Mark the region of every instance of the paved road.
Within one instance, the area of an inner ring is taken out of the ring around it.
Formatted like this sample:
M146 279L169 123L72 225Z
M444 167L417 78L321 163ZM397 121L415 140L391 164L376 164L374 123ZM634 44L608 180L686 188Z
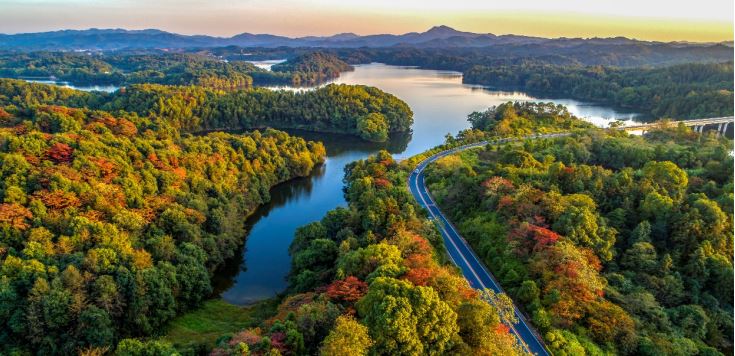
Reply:
M409 177L409 185L411 192L420 205L426 209L431 217L440 223L440 231L443 237L444 243L452 260L461 270L463 274L473 288L483 290L488 288L497 293L504 292L493 276L474 253L464 238L458 233L456 229L440 210L429 193L425 185L423 172L426 166L440 158L464 150L484 146L490 142L484 141L436 153L421 162ZM540 337L530 324L520 312L516 306L514 311L519 322L509 326L510 330L519 340L522 346L527 352L538 355L550 355L546 349ZM558 134L534 135L525 138L545 138L567 136L567 132ZM518 139L500 139L492 143L504 143Z

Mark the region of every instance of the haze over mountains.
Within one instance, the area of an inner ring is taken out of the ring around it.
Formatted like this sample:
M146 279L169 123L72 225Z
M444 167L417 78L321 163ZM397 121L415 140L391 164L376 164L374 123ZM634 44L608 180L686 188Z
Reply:
M15 34L0 34L0 48L19 50L104 50L137 49L200 48L231 46L252 47L315 47L336 48L381 47L398 47L402 46L428 48L473 47L483 47L499 45L532 45L545 44L563 47L569 47L585 44L610 45L630 44L651 45L661 45L665 43L633 40L624 37L583 39L579 38L560 38L552 39L515 35L494 35L459 31L446 26L436 26L425 32L412 32L400 35L382 34L360 36L353 33L343 33L330 36L312 36L293 38L278 35L242 33L228 38L203 35L183 35L154 29L140 30L109 29L67 30L47 32ZM674 47L687 46L732 47L732 42L724 43L694 43L672 42L664 45Z

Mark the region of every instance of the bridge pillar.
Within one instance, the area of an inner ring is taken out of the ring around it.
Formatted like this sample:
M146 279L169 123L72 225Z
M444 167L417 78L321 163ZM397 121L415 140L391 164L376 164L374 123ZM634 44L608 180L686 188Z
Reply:
M719 123L717 129L717 134L718 136L722 135L722 131L723 123Z
M725 123L722 130L721 135L724 136L726 135L726 133L728 126L730 122L725 122Z

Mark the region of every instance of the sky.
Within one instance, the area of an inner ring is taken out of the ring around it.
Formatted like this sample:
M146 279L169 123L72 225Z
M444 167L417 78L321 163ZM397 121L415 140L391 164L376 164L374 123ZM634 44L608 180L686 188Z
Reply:
M679 40L706 42L733 40L733 0L445 0L441 1L431 0L228 0L0 0L0 33L38 32L65 29L110 28L143 29L155 28L178 33L229 36L243 32L268 33L293 37L351 32L359 34L422 32L435 25L446 25L461 30L481 33L514 34L548 37L607 37L622 36L646 40L672 41Z

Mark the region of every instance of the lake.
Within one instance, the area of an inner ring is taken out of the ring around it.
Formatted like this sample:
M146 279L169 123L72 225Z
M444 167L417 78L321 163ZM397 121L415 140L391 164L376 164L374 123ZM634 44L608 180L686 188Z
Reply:
M287 60L285 59L275 59L271 60L251 61L246 61L250 63L251 63L257 67L263 69L268 70L270 71L273 65L279 64L284 62Z
M461 73L374 64L356 66L354 71L342 74L334 83L371 85L393 94L409 104L414 113L413 133L394 136L387 144L368 143L350 136L319 134L297 131L289 131L310 140L324 141L327 151L327 161L310 176L281 184L271 191L272 201L258 209L246 222L249 233L243 249L217 273L213 282L216 292L229 303L244 305L275 296L287 287L286 279L291 263L288 248L298 227L320 219L332 208L347 205L342 193L344 168L349 163L366 157L382 149L386 149L398 158L412 156L442 143L446 133L454 134L468 127L467 114L509 101L550 101L567 106L572 113L599 126L604 126L612 120L619 119L634 121L636 114L618 112L612 109L571 100L544 100L516 92L491 91L481 87L462 84Z
M45 80L31 79L22 79L29 82L45 84L50 84L72 89L84 91L98 91L111 93L119 89L119 86L109 85L99 85L83 86L79 86L73 85L68 82L64 81Z

